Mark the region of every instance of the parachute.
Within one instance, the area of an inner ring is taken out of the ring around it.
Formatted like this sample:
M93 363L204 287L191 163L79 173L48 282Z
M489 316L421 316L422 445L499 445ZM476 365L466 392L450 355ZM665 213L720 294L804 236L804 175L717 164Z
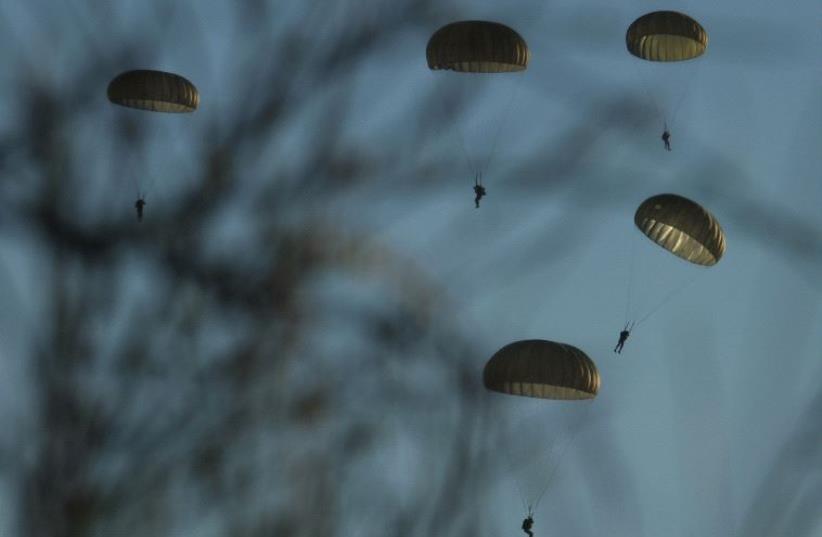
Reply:
M687 15L672 11L658 11L643 15L630 24L627 30L625 40L628 52L635 57L644 60L637 65L637 74L655 107L656 113L663 122L665 147L670 150L670 129L674 125L678 111L685 99L693 82L697 77L699 62L695 66L683 67L680 63L698 58L706 52L708 41L708 34L699 23Z
M507 345L495 353L487 363L483 372L483 379L485 387L490 390L508 394L548 399L572 400L585 399L593 399L597 395L600 384L600 377L595 364L586 354L579 349L570 345L544 340L522 340Z
M640 231L657 244L674 254L692 263L705 266L711 266L717 263L724 254L726 245L724 233L715 217L700 205L684 197L673 194L660 194L646 199L638 208L633 219Z
M196 110L199 104L199 94L195 86L185 78L176 74L153 70L130 70L122 73L112 79L107 88L107 96L112 103L126 107L155 112L178 113L190 113ZM138 221L143 221L143 211L146 204L146 189L140 176L132 172L137 192L136 208ZM131 160L135 160L133 148L127 148ZM124 123L128 124L129 119L124 117Z
M455 81L451 89L456 89L462 84L461 90L475 89L478 74L516 73L526 71L530 56L530 52L524 39L514 30L500 23L474 20L454 22L441 27L430 37L426 49L427 65L433 71L452 71L460 75L449 79ZM487 146L476 140L466 143L464 132L460 132L462 148L469 167L475 175L476 206L479 207L479 200L485 193L482 183L483 171L490 167L502 126L514 101L521 77L517 81L516 87L493 86L494 90L507 97L507 104L498 107L493 105L494 109L499 109L500 118L496 122ZM450 110L443 99L443 114L447 116ZM473 160L469 150L469 146L475 154ZM482 190L482 194L476 191L478 186ZM473 74L467 77L463 74ZM481 89L490 89L486 86Z
M666 62L683 61L697 58L705 52L708 42L707 33L699 23L687 15L672 11L657 11L642 16L635 20L629 27L626 34L626 44L629 52L633 55L644 60Z
M587 415L600 387L600 378L596 365L583 351L571 345L544 340L524 340L511 343L498 350L486 363L483 373L483 384L490 391L505 394L490 401L492 408L500 414L495 421L503 435L494 450L503 455L509 467L506 475L516 484L523 508L529 517L533 514L552 481L563 455L587 421Z
M189 81L183 77L172 73L150 70L132 70L120 74L109 83L107 91L108 98L112 103L127 107L150 111L176 113L190 113L197 109L199 102L199 94L195 86Z
M481 21L462 21L449 24L436 31L429 40L426 51L428 65L431 70L451 70L459 72L482 73L497 73L521 71L526 70L529 59L529 51L525 40L514 30L500 23Z
M707 210L695 202L675 194L660 194L651 197L642 202L635 212L634 223L641 232L653 242L677 256L695 265L704 266L714 266L724 255L726 244L725 234L716 218ZM637 242L631 241L631 253L625 312L625 324L634 327L640 326L658 311L700 278L702 273L696 269L684 269L685 273L690 270L696 270L701 274L693 273L691 278L678 284L674 281L663 284L668 290L652 307L645 306L636 310L633 306L633 282L635 278L634 262L636 257L635 246ZM671 266L663 270L667 274L673 275L678 270ZM654 279L657 284L662 281L661 272ZM649 286L644 286L643 294L650 294Z

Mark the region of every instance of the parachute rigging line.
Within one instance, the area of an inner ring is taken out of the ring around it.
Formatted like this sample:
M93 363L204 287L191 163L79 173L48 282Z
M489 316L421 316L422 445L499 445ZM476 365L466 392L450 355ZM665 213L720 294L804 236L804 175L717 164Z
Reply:
M465 139L465 136L461 128L457 127L458 135L460 143L469 171L477 175L481 173L481 168L475 164L468 150Z
M454 131L456 131L456 135L459 141L460 148L461 150L469 171L475 175L479 173L480 169L479 167L475 165L466 145L465 135L459 125L454 128L449 124L442 127L443 130L448 129L446 136L454 136ZM440 103L440 111L437 117L448 117L452 111L448 105L447 99L437 99Z
M515 75L518 79L514 86L514 90L510 92L509 98L502 111L502 118L496 126L496 130L493 136L491 148L486 160L483 170L489 170L497 147L500 135L509 118L511 110L521 87L525 74L525 70L524 72Z
M514 29L497 22L474 20L451 22L435 31L431 36L426 47L426 58L429 69L434 71L443 70L474 74L467 79L474 85L474 81L479 80L477 74L500 73L513 73L526 70L530 54L526 42ZM480 173L490 165L501 127L500 125L492 135L491 150L486 158L476 154L476 163L469 154L464 133L459 129L460 141L472 172ZM510 91L508 97L511 102L514 98L515 91ZM511 103L502 109L505 114ZM491 106L490 110L497 110L497 106Z
M126 157L127 174L130 178L134 186L138 198L142 198L145 193L140 181L138 173L136 169L137 159L133 151L129 151L129 153Z
M578 427L571 435L566 438L566 442L562 445L561 449L556 449L558 445L554 444L548 452L549 456L556 451L558 455L551 468L546 479L546 484L540 491L538 495L530 497L526 494L521 481L520 472L517 471L517 466L514 462L511 454L507 448L502 450L508 469L510 475L513 476L513 480L524 511L530 515L534 513L551 480L552 475L555 471L565 450L570 444L580 427ZM545 456L545 450L540 450L537 459L543 459ZM583 418L589 409L585 409ZM569 431L565 430L562 432L566 433ZM507 435L511 431L506 431Z
M651 82L641 71L639 66L634 62L632 62L637 77L640 81L640 85L653 106L654 112L656 119L662 119L664 123L666 120L666 115L662 107L658 101L651 88Z
M688 95L700 68L702 62L696 61L696 66L692 68L692 76L688 76L674 77L675 79L684 78L686 79L683 87L671 91L672 100L675 100L673 107L669 110L664 105L653 91L654 85L651 78L648 74L642 72L639 65L633 62L636 75L645 94L653 106L655 117L663 122L665 130L674 127L678 114ZM672 78L670 73L664 74L665 86L669 88L677 85ZM654 66L661 69L672 68L681 68L685 66Z
M568 438L565 444L560 449L557 456L554 461L553 465L548 474L545 484L533 503L529 508L537 509L541 501L548 489L561 461L563 456L567 449L573 442L583 427L588 414L593 404L593 399L588 403L588 407L583 411L578 425Z
M687 96L690 92L694 79L698 78L699 72L702 62L697 61L696 66L692 68L691 76L686 77L685 85L682 89L678 99L671 113L670 124L672 127L676 121L678 113L686 99Z
M643 323L655 313L674 298L676 296L688 287L692 285L699 277L698 274L680 286L671 291L647 313L637 321L635 322L634 327L638 326Z
M502 449L509 473L513 478L523 509L528 512L531 512L532 508L532 504L529 504L528 500L520 482L519 478L517 478L516 468L511 457L511 453L506 449ZM505 432L508 434L509 430Z
M637 241L631 239L630 235L626 235L630 244L629 265L629 269L625 313L624 321L627 324L630 318L632 306L632 299L635 264L636 248Z

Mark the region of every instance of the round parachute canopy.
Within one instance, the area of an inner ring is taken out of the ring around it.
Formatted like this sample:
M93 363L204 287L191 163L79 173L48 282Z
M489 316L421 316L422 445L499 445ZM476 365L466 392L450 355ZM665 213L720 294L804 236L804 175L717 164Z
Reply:
M645 60L668 62L689 60L701 56L707 48L708 38L706 31L697 21L682 13L670 11L657 11L642 16L633 22L629 27L626 34L626 44L629 52L633 55Z
M197 109L199 102L199 94L195 86L184 77L171 73L149 70L131 70L123 73L114 78L109 84L107 91L110 102L124 106L144 110L175 113L192 112Z
M600 378L596 365L586 354L579 349L570 345L543 340L523 340L508 344L494 354L486 364L483 373L484 384L487 389L508 394L548 399L572 400L593 399L597 394L600 384Z
M484 73L496 73L526 70L530 54L525 40L514 30L500 23L481 21L462 21L449 24L436 31L428 42L426 53L429 68L433 70L451 70L459 72Z
M636 211L634 221L638 228L648 237L657 244L676 255L695 264L711 266L717 263L725 252L725 235L715 217L700 205L684 197L673 194L661 194L649 198L642 203Z

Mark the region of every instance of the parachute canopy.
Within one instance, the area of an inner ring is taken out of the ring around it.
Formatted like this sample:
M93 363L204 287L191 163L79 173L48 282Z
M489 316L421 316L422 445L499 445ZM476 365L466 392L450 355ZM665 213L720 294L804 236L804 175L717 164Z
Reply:
M171 73L149 70L132 70L120 74L110 82L107 91L108 97L111 102L123 106L150 111L179 113L184 112L192 112L197 109L199 102L199 95L195 86L184 77Z
M486 73L512 72L526 70L529 59L529 52L526 42L516 31L500 23L481 21L462 21L449 24L436 31L428 42L426 53L429 68L433 70L451 70L459 72Z
M704 53L707 47L708 39L707 33L699 23L690 17L682 13L671 11L657 11L641 16L630 25L626 34L626 44L629 52L633 55L645 60L668 62L689 60L698 57Z
M715 217L700 205L684 197L673 194L660 194L646 199L636 211L634 221L638 228L654 242L676 255L693 263L706 266L712 266L720 260L725 250L725 235Z
M523 340L508 344L495 353L486 364L483 373L484 386L490 390L510 394L540 398L569 400L592 399L596 396L600 385L600 378L596 365L586 354L579 349L570 345L544 340Z

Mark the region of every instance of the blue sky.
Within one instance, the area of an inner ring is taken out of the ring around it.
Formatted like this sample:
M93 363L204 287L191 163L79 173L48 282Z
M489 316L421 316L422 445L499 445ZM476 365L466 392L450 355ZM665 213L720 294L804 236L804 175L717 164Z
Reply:
M461 157L456 157L452 174L437 181L442 194L381 234L385 242L410 253L417 263L438 276L454 305L456 318L483 343L486 355L477 357L477 369L499 347L516 339L543 338L573 343L588 352L600 367L604 384L596 404L609 409L600 433L613 432L634 477L641 505L640 527L622 527L616 534L732 535L749 511L753 495L788 432L806 426L796 420L818 388L822 338L822 268L818 252L810 263L796 257L754 212L738 207L749 203L806 222L817 244L822 233L820 153L822 147L818 7L801 1L787 6L764 2L610 3L551 2L543 19L527 9L466 8L465 18L477 17L476 11L514 27L527 39L534 55L486 180L490 192L479 212L470 207L470 176ZM522 186L505 157L533 138L541 141L580 119L574 97L622 92L639 96L655 112L636 76L650 77L651 88L682 80L677 73L658 81L624 49L624 30L636 16L655 9L680 9L699 19L710 35L709 51L694 65L681 66L694 76L673 128L673 152L662 151L661 122L654 118L627 132L605 132L577 175L556 191L551 169ZM632 222L634 208L649 195L673 191L700 201L720 219L729 241L725 258L710 270L689 266L644 239ZM631 255L635 255L632 303L646 312L672 289L688 286L635 331L620 358L611 352L623 320ZM559 473L542 517L576 517L576 473L584 469L567 460L569 470ZM514 528L520 515L519 499L508 483L498 495L500 528ZM577 228L582 246L565 253L554 246L567 228ZM587 183L606 198L590 202L575 195L575 186ZM411 71L420 86L440 74L426 74L420 53L418 66ZM505 88L475 106L476 113L505 99ZM388 223L403 200L374 219ZM594 517L585 532L600 532L608 527ZM597 429L583 433L577 442L597 442ZM595 40L574 30L591 26L599 31ZM571 78L563 64L584 64ZM604 489L615 486L604 479L599 484Z
M599 366L604 381L587 426L574 440L537 514L537 531L596 533L611 529L615 535L729 535L747 518L760 484L791 433L818 425L797 421L817 393L822 366L822 173L822 37L818 2L691 1L666 3L633 0L626 2L443 2L442 25L455 18L497 20L518 29L532 49L529 71L516 78L455 79L453 73L431 73L425 65L426 32L400 34L356 78L353 104L361 121L347 126L347 136L375 153L402 154L410 109L432 118L442 111L415 107L420 95L438 86L461 85L476 92L460 122L446 125L418 154L404 154L385 185L363 184L346 191L332 205L302 208L373 238L427 273L437 285L457 324L474 336L478 383L485 359L513 339L542 338L572 343L586 351ZM8 423L24 413L25 390L11 389L25 378L21 340L34 331L39 317L37 251L26 234L13 234L1 242L4 306L0 311L0 392ZM175 71L180 64L202 92L202 109L190 119L201 130L235 97L225 76L239 60L227 52L243 40L224 25L231 4L202 2L169 25L171 34L186 35L198 26L208 38L167 50L152 66ZM675 192L700 202L718 218L727 236L727 255L710 269L691 266L650 243L633 225L633 211L646 197L663 192ZM658 9L682 10L701 22L711 38L704 57L660 78L625 51L624 30L639 14ZM32 18L30 12L8 4L2 8L3 28L15 28L14 44L4 44L2 56L13 66L16 53L45 57L43 70L72 69L71 31L64 30L62 46L52 52L46 28L68 18ZM622 506L611 474L578 477L593 467L587 448L605 436L614 444L613 456L628 468L637 504ZM523 510L512 482L500 479L487 495L494 522L489 534L517 529ZM648 93L677 92L683 80L688 84L673 127L673 152L663 151L660 122ZM479 211L472 206L473 174L462 153L460 138L480 156L493 144L495 128L501 132L484 178L489 192ZM611 352L625 317L630 285L630 319L646 314L674 290L676 294L633 333L620 357ZM563 145L568 129L589 128L590 148L571 169L564 166ZM620 96L638 104L626 124L614 124L591 108ZM140 2L123 2L86 20L85 32L114 15L126 29ZM445 153L447 166L424 178L410 174L414 159L440 158ZM180 140L181 118L165 118L156 152ZM183 143L149 165L162 171L186 151ZM161 204L173 199L175 186L159 184L151 195ZM819 465L797 478L797 496L804 480L819 487ZM412 452L396 446L381 455L412 461ZM298 151L306 141L297 128L284 145ZM396 487L409 487L413 476L398 475ZM629 511L616 522L600 514ZM808 535L822 534L820 517ZM128 204L130 189L117 193ZM231 225L221 229L231 241Z

